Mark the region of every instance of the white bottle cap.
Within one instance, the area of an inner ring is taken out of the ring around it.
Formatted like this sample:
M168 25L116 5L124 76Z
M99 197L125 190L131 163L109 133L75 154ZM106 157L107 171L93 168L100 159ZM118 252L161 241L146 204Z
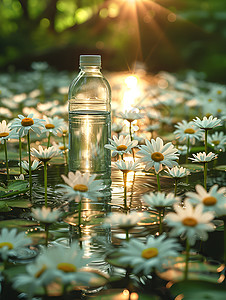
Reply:
M101 56L99 55L80 55L80 66L101 66Z

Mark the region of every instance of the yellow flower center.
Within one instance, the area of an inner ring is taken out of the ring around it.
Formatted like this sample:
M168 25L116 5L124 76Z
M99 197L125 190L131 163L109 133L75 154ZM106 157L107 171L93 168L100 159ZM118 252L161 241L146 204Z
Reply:
M217 109L217 112L220 113L222 112L222 109Z
M47 129L54 129L56 127L52 124L46 124L45 127Z
M208 118L212 115L210 113L206 113L206 117Z
M43 265L41 269L35 274L35 277L38 278L44 273L47 268L46 265Z
M208 102L212 102L213 100L212 99L208 99Z
M66 273L72 272L76 272L77 269L76 266L72 265L74 264L66 263L59 263L57 266L58 269Z
M156 162L162 161L164 158L163 154L159 152L154 152L154 154L153 152L151 156L152 160L154 160Z
M119 145L118 147L117 145L117 150L120 151L124 151L128 148L127 147L126 145Z
M66 135L67 134L67 130L63 130L62 133L62 134Z
M62 150L66 150L67 148L63 146L60 146L59 149Z
M76 191L83 192L87 192L88 191L88 187L86 185L80 184L76 184L78 185L75 185L73 189Z
M5 137L9 135L9 133L7 132L4 132L0 133L0 138L3 137Z
M221 89L220 91L219 89L217 92L218 95L221 95L222 93Z
M21 125L25 127L30 126L34 124L34 120L31 118L24 118L23 120L22 118Z
M217 199L216 198L212 196L207 196L209 197L205 197L202 201L205 206L212 206L216 204L217 203Z
M193 134L195 133L195 130L192 128L188 128L184 130L184 133Z
M3 242L1 243L0 244L0 248L4 248L2 247L7 246L9 250L13 249L14 248L12 243L7 242Z
M211 142L215 145L219 145L220 143L220 141L219 140L215 140Z
M198 224L197 220L191 217L187 217L182 220L183 225L187 226L192 227L196 226Z
M156 248L146 248L148 249L144 249L141 254L142 257L146 259L149 259L157 256L158 254L158 249Z

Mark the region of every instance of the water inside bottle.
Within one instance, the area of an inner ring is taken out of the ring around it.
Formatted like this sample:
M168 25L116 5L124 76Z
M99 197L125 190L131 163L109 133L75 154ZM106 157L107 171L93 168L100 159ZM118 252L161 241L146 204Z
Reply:
M109 143L108 138L110 136L111 124L111 118L110 113L105 111L78 110L76 111L71 111L69 114L69 169L74 172L79 169L82 172L88 172L97 174L97 179L103 179L107 187L110 183L110 170L111 160L110 151L105 148L104 149L104 145Z

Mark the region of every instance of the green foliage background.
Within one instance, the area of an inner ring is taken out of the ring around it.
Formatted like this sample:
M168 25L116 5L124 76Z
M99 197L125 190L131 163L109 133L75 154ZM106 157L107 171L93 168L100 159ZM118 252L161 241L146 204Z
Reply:
M4 0L0 0L0 67L5 70L20 69L28 69L32 61L45 61L59 69L72 70L76 68L79 54L84 53L100 53L104 59L104 68L111 70L126 70L132 67L134 61L138 60L145 63L148 70L153 72L161 70L176 71L187 69L193 69L207 73L207 80L218 81L224 83L224 70L226 66L226 54L225 50L226 40L226 2L222 0L134 0ZM134 1L136 5L134 16Z

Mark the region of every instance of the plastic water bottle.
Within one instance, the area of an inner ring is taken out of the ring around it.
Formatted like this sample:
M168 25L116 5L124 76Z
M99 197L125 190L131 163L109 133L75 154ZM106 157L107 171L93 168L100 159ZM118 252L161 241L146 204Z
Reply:
M88 172L97 174L99 179L103 179L106 187L110 185L110 168L111 162L110 151L103 147L105 144L109 143L108 139L111 133L111 92L110 85L101 72L101 55L80 55L80 71L77 77L72 82L69 89L69 170L74 172L79 169L82 172Z

